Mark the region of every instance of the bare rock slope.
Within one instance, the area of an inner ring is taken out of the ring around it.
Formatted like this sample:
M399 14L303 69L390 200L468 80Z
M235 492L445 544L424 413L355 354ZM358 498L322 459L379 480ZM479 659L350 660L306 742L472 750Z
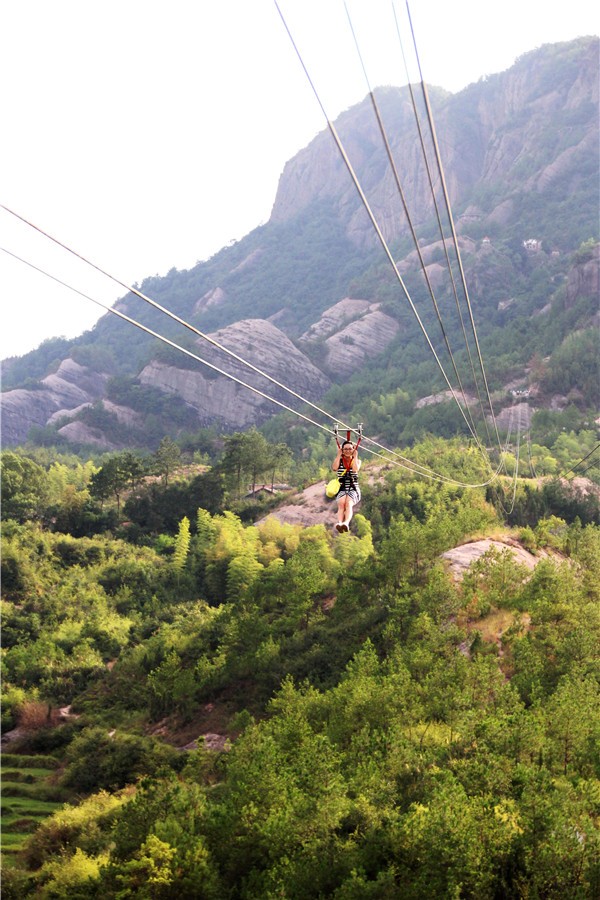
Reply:
M73 409L87 405L103 397L109 375L96 373L76 363L72 358L64 359L56 372L42 379L38 388L33 390L21 389L6 392L2 396L2 442L6 447L24 442L30 429L34 426L45 427L51 419L55 421L63 415L67 416Z
M237 380L214 374L214 370L203 368L196 370L182 369L155 361L144 368L139 376L142 383L179 396L196 411L201 425L217 421L229 427L244 428L261 421L273 412L274 404L261 394L266 394L287 405L292 405L295 398L230 355L199 339L197 343L199 355L213 365L227 372ZM224 328L211 335L215 340L277 381L288 386L299 395L313 401L321 396L329 386L328 378L301 352L297 349L288 337L271 323L260 319L246 319ZM256 390L252 392L238 382L249 385Z
M324 353L322 365L325 370L343 376L348 376L362 367L372 358L382 353L396 336L399 329L398 322L380 310L380 304L367 301L345 298L324 312L319 319L299 339L300 344L309 345L323 341Z
M447 562L449 570L455 579L460 580L472 564L492 548L501 553L508 552L513 557L514 561L530 570L534 569L543 558L547 558L548 554L542 552L535 556L513 540L504 541L488 539L484 539L464 544L442 553L441 557Z

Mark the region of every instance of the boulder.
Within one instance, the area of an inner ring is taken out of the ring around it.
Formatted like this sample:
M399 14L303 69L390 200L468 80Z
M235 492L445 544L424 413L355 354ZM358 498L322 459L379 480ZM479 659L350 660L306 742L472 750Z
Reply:
M548 553L542 553L537 557L515 542L507 543L501 541L489 539L483 539L458 546L441 554L441 558L446 561L452 574L457 580L461 580L468 568L478 559L492 548L502 552L508 550L518 564L524 565L531 572L543 558L547 558Z

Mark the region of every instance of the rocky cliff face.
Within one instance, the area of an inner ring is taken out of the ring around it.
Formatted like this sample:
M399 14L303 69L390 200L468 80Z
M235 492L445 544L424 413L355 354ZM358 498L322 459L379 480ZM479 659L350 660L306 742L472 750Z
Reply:
M35 426L45 427L50 420L68 416L73 409L92 403L104 395L108 375L102 375L89 370L70 359L65 359L56 372L41 380L39 389L33 390L19 389L2 394L2 441L5 446L13 446L24 442L31 428Z
M590 254L590 258L581 262L570 271L567 283L566 294L567 307L571 308L580 297L600 297L600 245L597 245Z
M286 164L279 185L271 216L272 221L283 222L293 218L315 200L329 200L346 226L347 234L358 245L374 243L372 224L358 196L356 188L329 132L324 130L307 147ZM348 156L363 188L386 240L391 240L403 230L400 224L401 216L393 174L382 163L382 141L371 103L368 99L339 116L336 127ZM384 121L393 137L393 148L398 169L409 179L411 196L424 198L428 189L426 173L420 163L420 148L411 127L414 118L407 89L387 88L377 90L378 102L383 112ZM415 201L418 223L423 219L424 205Z
M346 298L327 310L320 318L299 340L299 344L323 343L322 367L335 376L347 377L383 352L395 337L399 330L398 322L380 310L380 304Z
M474 223L505 223L511 219L519 193L548 193L565 180L575 185L580 177L580 165L593 154L598 157L598 122L594 111L598 103L598 40L590 39L580 45L576 63L572 43L546 46L523 56L511 69L470 86L456 96L429 88L437 135L445 136L440 150L451 205L464 207L456 222L458 231ZM325 130L285 165L273 208L272 221L289 221L316 199L328 198L347 225L347 235L359 245L375 241L372 226L331 135ZM407 222L389 166L382 167L382 141L370 98L341 115L335 126L387 241L409 234ZM375 95L413 221L416 226L431 216L433 209L408 87L377 89ZM490 183L501 198L493 207L469 199ZM552 141L548 141L548 122L565 122ZM412 88L419 109L420 86ZM423 131L427 128L425 114L419 111ZM428 149L434 174L434 156Z
M273 322L259 319L245 319L209 335L236 355L289 389L285 390L233 357L200 338L196 341L198 355L230 376L220 375L208 367L193 370L155 361L144 367L139 376L140 383L181 398L190 409L190 427L203 427L215 424L225 430L242 429L261 422L283 408L268 397L297 410L302 404L290 391L312 402L318 401L331 385L330 372L347 375L383 351L396 334L399 324L379 311L379 305L367 301L345 299L327 311L304 336L305 347L322 340L325 346L317 367ZM3 444L9 446L25 442L31 426L55 425L66 419L58 433L71 442L88 444L110 450L118 446L99 429L77 420L78 414L98 400L102 400L104 409L115 417L120 424L140 428L141 414L105 399L107 376L93 373L69 359L64 361L57 372L42 380L39 390L14 390L2 394Z
M226 377L217 375L207 367L199 371L185 370L154 362L140 372L140 381L181 397L196 412L198 425L203 426L218 423L225 428L244 429L282 409L263 396ZM209 335L234 353L299 395L313 402L322 396L329 386L328 378L278 329L266 320L251 319L242 321ZM237 360L199 339L197 343L198 355L242 382L292 408L299 408L297 399Z

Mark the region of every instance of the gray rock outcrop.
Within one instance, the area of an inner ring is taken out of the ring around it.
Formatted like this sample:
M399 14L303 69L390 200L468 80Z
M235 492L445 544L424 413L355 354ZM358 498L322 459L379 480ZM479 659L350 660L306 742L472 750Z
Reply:
M2 394L2 440L5 447L25 442L30 429L35 426L45 427L54 414L61 412L65 415L77 408L93 402L103 397L109 375L97 373L76 363L73 359L67 358L60 365L57 371L41 380L39 390L16 389Z
M109 441L101 430L90 426L80 421L74 421L68 423L57 431L60 435L73 443L79 443L96 447L110 451L120 449L118 445Z
M459 197L467 198L478 185L494 185L498 204L487 209L471 201L457 223L458 231L474 222L507 223L514 212L512 192L524 190L541 194L555 190L557 181L578 184L580 166L592 155L598 156L598 118L586 113L598 103L598 46L592 39L580 39L578 66L569 66L574 44L550 45L523 55L510 69L467 87L456 96L434 87L429 92L437 132L444 135L443 162L450 202L455 207ZM284 166L272 212L271 221L288 222L316 200L329 202L346 224L346 235L357 245L374 244L377 240L348 171L329 132L325 130ZM338 117L335 128L387 242L409 234L409 227L391 175L380 166L381 136L373 111L369 97ZM376 88L374 92L414 225L418 227L432 212L431 189L419 160L420 150L408 88ZM582 123L579 129L564 130L564 140L550 145L545 139L549 120L567 115ZM533 147L540 156L530 176L524 181L515 174L528 164ZM545 79L549 65L555 70L562 63L561 76L548 92ZM476 114L467 123L462 112L467 101Z
M570 271L566 289L566 302L567 308L571 308L580 297L593 297L598 298L600 294L600 244L591 251L590 258L581 264L576 266Z
M254 423L262 421L278 409L268 398L255 392L259 391L297 410L300 402L287 391L283 390L228 354L199 339L197 343L198 353L202 358L255 390L253 391L207 367L199 370L182 369L155 361L144 368L139 377L142 383L179 396L196 411L199 425L207 425L217 422L229 428L243 429ZM299 395L314 402L328 389L329 381L289 339L271 323L261 319L247 319L222 329L210 336L227 348Z
M336 376L347 377L384 351L396 336L399 330L398 322L380 310L380 304L367 301L346 298L324 312L318 321L311 326L298 340L301 345L315 343L322 341L324 346L322 365L325 370Z
M547 552L541 551L535 556L520 545L514 542L507 542L490 539L483 539L464 544L442 553L441 558L446 561L451 573L456 580L460 580L473 563L486 553L493 549L500 553L508 552L516 563L525 567L531 571L538 565L541 560L548 557Z

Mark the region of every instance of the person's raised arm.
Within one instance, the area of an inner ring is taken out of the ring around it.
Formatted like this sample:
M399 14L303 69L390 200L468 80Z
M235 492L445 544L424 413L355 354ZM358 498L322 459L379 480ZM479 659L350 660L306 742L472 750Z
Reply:
M337 471L339 468L341 460L342 452L342 451L341 447L338 447L337 455L336 456L332 464L332 471Z

